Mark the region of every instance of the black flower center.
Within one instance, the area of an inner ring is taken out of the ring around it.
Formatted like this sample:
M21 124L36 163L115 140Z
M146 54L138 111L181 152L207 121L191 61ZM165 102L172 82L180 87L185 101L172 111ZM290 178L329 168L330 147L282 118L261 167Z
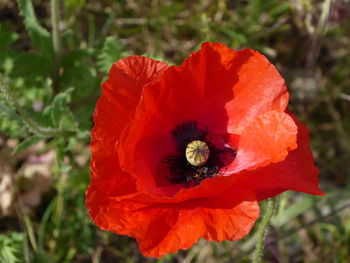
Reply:
M172 132L173 137L176 143L176 147L177 153L169 156L166 158L166 162L169 172L169 181L174 184L182 183L188 185L198 185L202 180L216 176L225 165L224 159L227 159L227 153L232 161L236 154L235 149L226 145L224 145L221 150L211 142L208 137L208 130L199 128L196 121L188 121L176 127Z

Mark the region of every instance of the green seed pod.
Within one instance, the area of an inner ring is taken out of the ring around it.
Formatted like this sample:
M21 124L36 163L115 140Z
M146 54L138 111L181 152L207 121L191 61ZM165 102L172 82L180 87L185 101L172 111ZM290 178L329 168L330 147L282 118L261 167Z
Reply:
M199 140L194 140L187 145L186 150L186 158L189 163L194 166L200 166L206 163L209 157L209 149L208 145L204 142Z

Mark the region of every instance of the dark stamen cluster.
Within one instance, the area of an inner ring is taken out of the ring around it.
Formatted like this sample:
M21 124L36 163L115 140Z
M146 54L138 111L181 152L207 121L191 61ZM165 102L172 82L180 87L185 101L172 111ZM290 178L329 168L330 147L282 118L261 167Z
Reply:
M235 151L226 148L222 150L217 149L207 138L208 133L207 129L200 129L196 121L189 121L177 126L172 132L174 138L176 143L177 154L166 157L166 163L170 173L169 180L170 182L175 184L179 183L190 184L199 184L203 179L215 177L219 171L224 165L221 154L229 152L235 155ZM207 162L201 166L194 166L189 163L186 158L185 151L188 144L195 140L199 140L204 142L208 145L210 152Z
M178 152L183 153L185 150L188 144L189 143L194 140L199 140L204 141L208 133L207 129L200 129L196 121L189 121L184 123L177 126L172 132L172 134L176 142L177 150Z

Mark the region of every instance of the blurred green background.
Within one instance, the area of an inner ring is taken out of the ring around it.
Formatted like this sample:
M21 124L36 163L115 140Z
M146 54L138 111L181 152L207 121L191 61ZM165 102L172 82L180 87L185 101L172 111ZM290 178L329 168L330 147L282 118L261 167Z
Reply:
M63 1L53 0L0 0L0 79L2 83L0 97L0 263L32 262L249 262L255 243L255 230L242 241L217 243L200 240L192 249L158 259L147 259L140 254L133 239L101 231L90 220L84 204L85 190L89 182L89 144L93 110L100 93L100 86L113 62L123 57L134 54L144 55L173 64L178 64L205 41L222 42L235 49L250 48L258 50L267 56L277 67L286 80L291 94L290 108L311 130L312 147L320 173L321 186L327 195L322 198L290 191L277 197L279 205L266 238L264 257L265 262L350 262L350 1L275 0L227 1L221 0L177 1L163 0L67 0Z

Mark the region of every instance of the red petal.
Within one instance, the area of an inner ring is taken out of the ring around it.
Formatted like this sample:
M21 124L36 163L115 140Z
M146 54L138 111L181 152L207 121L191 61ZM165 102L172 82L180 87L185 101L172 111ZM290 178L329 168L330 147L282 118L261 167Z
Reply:
M231 188L223 194L217 197L209 198L197 199L181 203L172 204L166 203L146 203L143 195L130 196L131 199L126 199L122 200L117 198L111 199L109 205L101 207L102 212L100 218L104 229L121 234L129 235L137 239L142 253L146 256L153 257L160 257L168 253L173 253L180 249L186 249L192 246L200 237L213 241L236 240L241 238L248 234L259 214L259 207L256 201L253 193L240 189Z
M102 86L102 95L98 101L96 107L94 114L94 119L95 125L92 133L92 137L105 142L111 142L114 144L119 137L121 132L129 121L134 117L136 107L140 100L142 90L145 85L159 78L168 66L164 63L140 56L132 56L120 60L114 63L110 71L108 79Z
M229 115L228 132L234 134L239 134L243 131L244 127L250 123L258 115L270 111L278 111L283 112L287 107L289 96L284 80L273 65L261 54L255 51L249 50L252 54L246 62L241 65L237 73L238 79L233 88L234 98L226 106L227 114ZM240 52L248 52L244 50Z
M86 203L94 220L99 216L99 204L106 202L107 196L117 196L127 194L136 191L134 178L120 169L118 157L115 151L115 144L119 137L121 132L133 116L137 105L140 99L141 93L144 85L157 79L168 66L165 64L148 58L136 56L132 56L118 61L112 66L108 79L102 86L102 94L96 105L96 109L94 113L94 119L95 125L91 137L90 149L92 153L91 166L91 183L87 191Z
M245 127L240 137L236 159L226 168L229 175L247 169L255 169L255 168L282 161L287 156L289 151L295 149L297 146L296 142L297 128L292 118L288 114L271 110L270 112L265 113L258 116Z
M180 187L157 187L155 175L158 169L159 164L164 157L175 152L175 144L170 132L177 126L187 121L197 121L202 128L208 127L210 134L225 134L229 130L233 132L241 132L245 126L259 114L272 110L284 111L289 97L283 80L273 66L259 53L248 49L238 52L220 44L205 43L200 51L194 53L179 67L171 67L164 73L159 81L149 85L144 89L142 99L138 107L135 117L121 136L117 149L122 169L137 177L138 190L152 192L157 195L173 195ZM251 80L256 75L261 84ZM257 95L244 91L244 87ZM269 80L273 82L268 85Z
M298 128L298 135L297 140L298 148L290 152L284 161L277 163L249 172L244 172L235 176L236 183L235 184L236 187L243 187L251 190L257 193L259 200L262 200L276 195L287 190L291 190L303 192L316 195L324 195L318 186L319 182L318 177L319 171L314 164L314 160L309 143L309 132L306 126L302 124L295 118L294 119Z

